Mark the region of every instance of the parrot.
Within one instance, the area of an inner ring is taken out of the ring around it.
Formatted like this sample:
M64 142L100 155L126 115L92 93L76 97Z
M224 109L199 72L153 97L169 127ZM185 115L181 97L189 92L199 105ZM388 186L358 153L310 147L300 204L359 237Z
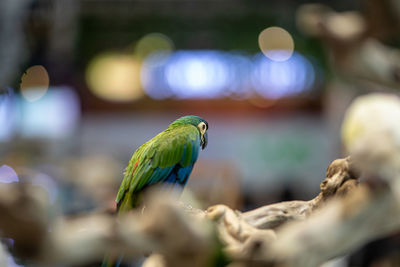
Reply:
M198 116L190 115L179 118L171 123L166 130L160 133L139 147L133 154L125 170L124 177L122 181L116 197L117 209L117 214L122 214L138 207L144 190L153 185L160 184L183 188L187 182L196 161L198 157L200 148L203 150L207 145L208 141L208 122ZM112 261L112 257L106 256L101 267L119 267L121 260L121 255L117 261Z

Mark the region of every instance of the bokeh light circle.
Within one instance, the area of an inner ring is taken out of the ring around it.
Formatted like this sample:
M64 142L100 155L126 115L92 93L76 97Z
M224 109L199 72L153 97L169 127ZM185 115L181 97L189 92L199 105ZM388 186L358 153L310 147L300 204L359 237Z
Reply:
M174 45L171 39L167 36L163 34L159 33L150 33L141 38L135 45L134 54L135 57L141 60L143 60L153 53L161 52L166 57L173 51Z
M15 170L11 167L7 165L4 165L0 166L0 183L8 183L19 182L19 179L17 174Z
M43 66L39 65L35 65L28 68L24 74L22 75L21 80L20 87L22 96L28 101L31 102L37 101L45 95L49 87L49 76L47 70Z
M166 82L173 93L179 98L211 98L216 97L223 92L223 90L227 88L229 81L229 69L225 61L222 59L220 54L214 51L180 51L171 56L171 57L166 65L164 74Z
M266 98L273 99L284 97L292 96L308 90L314 86L315 80L315 71L310 61L300 54L295 52L289 60L279 62L271 60L265 57L260 53L255 58L255 63L252 75L252 81L253 87L258 94Z
M86 81L92 93L101 98L106 100L120 102L127 102L141 98L144 94L141 87L140 76L140 63L131 56L130 55L115 53L104 53L106 54L101 54L93 59L88 66L86 72Z
M270 27L265 29L259 34L258 39L259 46L264 55L272 60L277 61L286 61L292 56L294 48L294 42L292 37L289 32L280 27Z

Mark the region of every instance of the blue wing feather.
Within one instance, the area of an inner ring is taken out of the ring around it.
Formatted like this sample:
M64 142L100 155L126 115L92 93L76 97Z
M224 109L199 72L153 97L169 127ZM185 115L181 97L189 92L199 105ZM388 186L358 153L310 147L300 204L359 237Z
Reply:
M159 182L164 178L169 176L172 171L174 167L175 166L170 166L172 167L162 168L155 168L147 183L147 185L150 185Z
M171 184L172 183L178 183L183 186L185 185L190 175L193 168L194 162L198 159L199 147L193 139L192 141L184 146L182 155L181 159L178 163L168 167L164 168L154 168L153 172L147 181L145 187L159 182L163 182ZM185 158L186 160L187 153L191 153L190 161L190 165L186 166L187 167L182 167L180 163L184 163Z
M177 173L177 182L183 186L185 185L191 173L193 168L193 164L192 164L188 166L183 168L180 168Z

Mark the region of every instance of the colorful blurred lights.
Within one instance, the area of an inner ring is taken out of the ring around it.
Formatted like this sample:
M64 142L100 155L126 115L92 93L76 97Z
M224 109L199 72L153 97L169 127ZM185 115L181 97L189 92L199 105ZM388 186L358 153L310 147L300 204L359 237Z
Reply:
M218 98L230 96L238 99L251 98L258 95L268 99L275 99L294 95L310 89L314 86L316 77L315 69L308 59L296 52L292 52L292 56L285 61L274 61L260 53L253 57L246 56L240 54L209 50L200 51L177 51L170 56L167 61L158 64L159 60L163 60L163 55L153 54L144 61L141 76L144 89L149 96L156 99L162 99L172 97L183 99L190 98Z
M214 97L220 93L224 89L228 87L228 67L221 59L219 54L213 51L181 51L172 55L166 66L165 73L167 84L178 98L187 98L196 97L207 98Z
M295 52L288 60L279 62L271 60L260 54L255 57L255 64L252 76L252 84L257 93L266 98L276 99L281 97L293 95L309 89L314 85L315 79L315 72L311 63L303 56Z
M107 54L102 54L93 59L86 71L86 81L91 91L97 96L103 99L120 102L126 102L138 99L143 96L143 92L141 88L140 75L140 63L131 56L129 55L114 53L109 53Z
M19 129L21 136L31 138L64 138L71 135L75 130L80 118L80 106L78 96L72 88L64 87L53 87L45 96L35 103L31 103L26 101L20 101L21 117L19 121Z
M166 55L162 52L158 53L154 53L150 55L143 61L141 69L141 80L143 87L145 90L147 95L154 99L163 99L168 98L173 96L173 94L166 83L166 79L164 74L165 66L166 60L165 62Z
M289 32L288 32L282 28L278 27L270 27L265 29L259 34L258 39L259 46L264 55L270 59L276 61L286 61L292 56L294 48L294 42L292 37Z

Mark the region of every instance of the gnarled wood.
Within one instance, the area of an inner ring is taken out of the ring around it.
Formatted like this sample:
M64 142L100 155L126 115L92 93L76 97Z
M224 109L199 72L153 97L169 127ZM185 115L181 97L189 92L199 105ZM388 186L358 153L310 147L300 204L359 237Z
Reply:
M325 180L321 184L321 193L315 198L309 201L290 201L269 205L244 213L235 211L224 205L216 205L204 211L177 204L159 192L150 196L144 210L131 212L119 217L109 214L92 213L73 218L59 218L53 221L44 212L48 207L48 203L43 199L36 197L31 185L25 184L0 185L0 190L13 190L14 194L0 194L0 213L10 215L0 219L0 231L3 236L15 239L15 254L22 258L41 264L82 264L101 260L105 253L124 253L124 259L131 260L150 253L154 254L145 262L145 266L209 266L226 257L232 262L229 266L269 266L315 266L335 256L349 252L368 241L400 229L400 211L388 184L381 186L377 189L363 183L359 184L350 158L336 160L328 167ZM28 218L18 215L21 211L25 214L36 214ZM390 220L386 219L386 213L395 216ZM21 229L20 233L14 229Z

